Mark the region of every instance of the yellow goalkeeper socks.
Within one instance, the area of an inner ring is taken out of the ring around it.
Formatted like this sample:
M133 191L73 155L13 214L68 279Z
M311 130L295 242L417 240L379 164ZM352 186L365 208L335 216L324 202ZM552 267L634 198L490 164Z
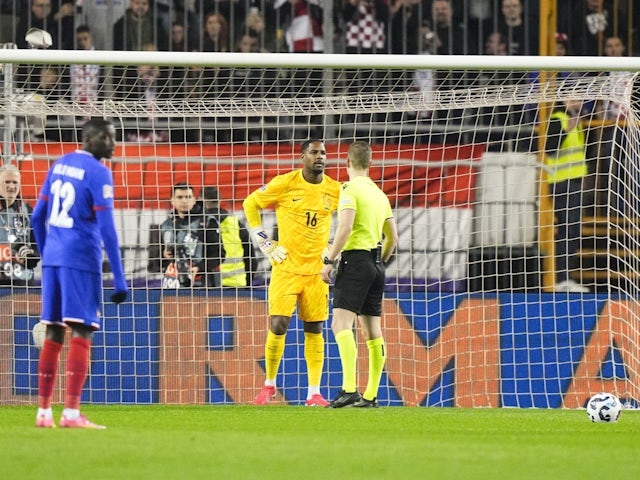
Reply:
M285 339L286 335L276 335L269 329L265 346L265 361L266 379L269 381L275 381L283 354L285 346Z
M341 361L343 375L342 388L345 392L355 392L357 389L356 378L357 346L353 332L351 329L346 329L336 333L335 338L337 343Z
M304 354L307 366L308 376L308 387L317 387L320 385L324 361L324 339L322 333L313 333L305 332Z
M363 394L363 399L372 400L376 398L386 358L384 339L381 337L366 342L369 353L369 363L367 387Z

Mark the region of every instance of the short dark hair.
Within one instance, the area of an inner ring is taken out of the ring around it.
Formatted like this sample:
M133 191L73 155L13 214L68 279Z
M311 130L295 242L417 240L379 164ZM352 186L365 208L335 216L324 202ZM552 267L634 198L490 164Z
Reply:
M311 143L324 143L324 141L316 138L312 138L308 140L307 140L302 144L301 149L301 153L304 153L309 147Z
M216 187L210 186L205 186L202 190L201 195L202 199L212 201L218 201L219 199L219 191Z
M179 182L175 184L174 184L172 188L172 194L175 194L176 189L177 190L187 190L189 189L193 191L193 187L189 184L186 182Z
M103 131L114 125L110 121L100 118L92 118L82 125L82 135L83 141L98 132Z

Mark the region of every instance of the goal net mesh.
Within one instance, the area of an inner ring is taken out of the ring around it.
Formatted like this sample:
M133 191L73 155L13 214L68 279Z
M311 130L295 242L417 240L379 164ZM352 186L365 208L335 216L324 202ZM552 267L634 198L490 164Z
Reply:
M82 401L97 403L250 403L264 382L264 344L269 325L267 299L270 265L255 247L248 250L246 287L221 286L219 275L208 284L163 288L166 266L160 247L161 226L171 211L172 185L186 181L200 200L204 187L216 187L221 207L244 222L242 200L277 175L301 168L300 145L309 138L321 138L327 147L326 175L347 182L345 163L347 147L355 140L369 141L373 150L372 179L389 195L400 233L399 249L388 267L382 324L388 351L379 397L380 404L481 407L582 407L590 395L602 390L617 393L630 408L640 399L638 314L639 192L638 81L636 73L475 69L290 67L204 66L163 65L144 65L144 54L136 66L4 63L0 104L3 137L2 160L20 168L22 199L33 206L49 165L64 153L79 149L78 130L89 117L106 117L116 125L119 144L110 165L115 181L115 215L127 278L133 287L130 300L117 307L108 302L111 278L106 260L103 329L95 334L90 373ZM5 274L0 299L0 404L34 402L37 395L37 350L31 334L40 312L39 264L27 287L16 280L11 255L1 258ZM548 120L555 106L577 101L588 172L581 180L577 217L558 210L546 149L558 132L550 133ZM278 394L273 403L304 404L307 392L303 324L294 312L277 380ZM320 392L331 398L341 385L340 359L328 321L324 330L326 357ZM358 386L366 385L367 349L359 335ZM264 211L263 226L276 233L275 213ZM14 240L5 234L3 248Z

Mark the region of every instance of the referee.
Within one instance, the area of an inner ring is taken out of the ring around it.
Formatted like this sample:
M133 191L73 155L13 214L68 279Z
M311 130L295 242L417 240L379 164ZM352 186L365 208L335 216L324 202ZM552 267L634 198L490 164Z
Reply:
M385 283L385 263L389 261L398 242L397 227L387 195L369 178L369 169L371 162L371 148L366 142L356 141L349 148L347 158L347 169L349 181L343 184L338 205L338 224L333 244L324 260L322 279L329 284L336 260L340 257L334 288L332 329L338 346L343 374L342 387L329 407L333 408L352 407L378 407L377 394L386 357L381 327L382 300ZM362 396L357 390L356 379L357 346L353 330L355 321L358 316L369 352L369 365L367 386Z

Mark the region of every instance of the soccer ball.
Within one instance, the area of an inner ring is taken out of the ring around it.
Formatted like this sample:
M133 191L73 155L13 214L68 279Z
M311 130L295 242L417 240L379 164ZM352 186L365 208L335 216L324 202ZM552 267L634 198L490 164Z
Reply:
M35 346L40 350L43 346L45 341L46 335L46 324L41 322L37 322L34 326L32 330L32 335Z
M622 409L622 405L619 399L614 395L606 392L602 392L592 396L589 400L586 407L587 413L592 422L614 423L619 419Z

